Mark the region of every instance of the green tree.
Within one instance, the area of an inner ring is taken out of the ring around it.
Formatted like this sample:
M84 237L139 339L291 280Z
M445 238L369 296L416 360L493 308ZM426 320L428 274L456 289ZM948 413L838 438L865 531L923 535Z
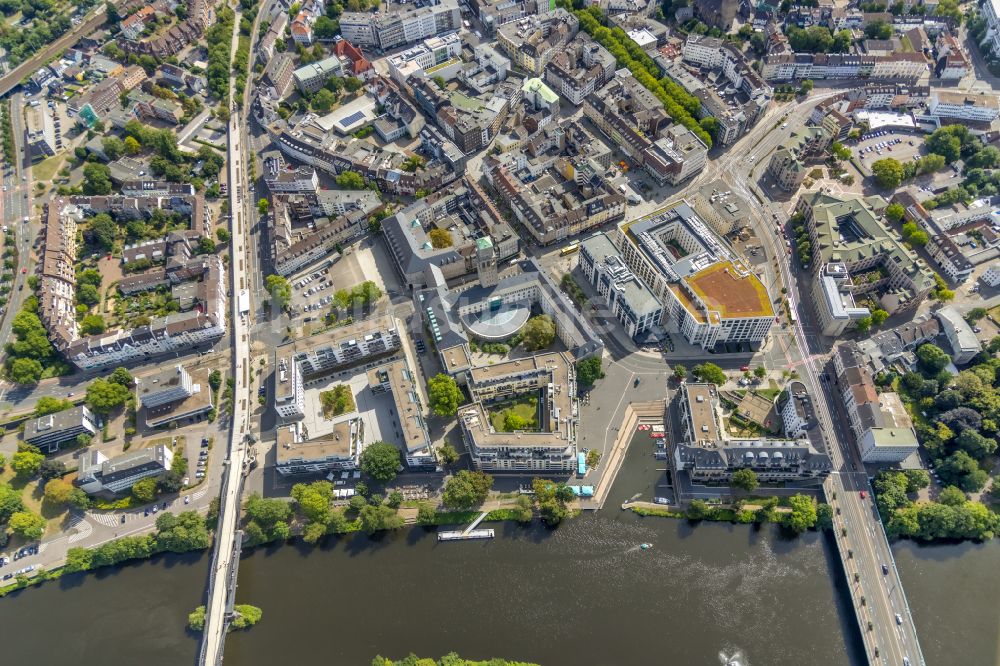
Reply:
M522 333L524 346L530 351L535 351L548 348L553 343L556 333L555 322L547 315L538 315L530 319L525 325Z
M982 435L978 432L972 429L966 429L959 434L955 441L959 448L964 451L977 460L982 460L995 452L997 448L997 444L996 440Z
M486 499L493 485L494 480L491 475L478 471L461 470L456 474L447 480L443 491L442 498L445 505L455 509L469 509L480 506Z
M135 138L131 136L127 136L123 141L123 149L126 155L137 155L141 150L141 146Z
M204 628L206 617L206 608L204 605L200 605L188 615L187 625L190 630L201 632Z
M949 486L942 489L939 494L937 501L942 504L949 506L962 506L967 500L965 493L960 489L954 486Z
M988 479L987 473L981 469L975 459L963 450L958 450L941 461L938 467L938 473L943 483L956 486L967 492L977 492L982 489Z
M912 493L929 486L930 482L930 477L927 471L922 469L911 469L903 471L907 481L906 493Z
M327 481L318 481L308 484L297 484L292 488L291 495L296 502L300 512L308 521L325 524L329 522L331 517L330 510L330 503L333 497L333 485Z
M838 142L834 142L831 146L831 153L839 160L845 161L850 159L851 155L850 149Z
M602 367L602 358L599 356L594 356L582 360L576 363L577 383L582 388L590 388L598 379L605 377Z
M459 406L463 400L463 395L456 382L451 376L440 373L428 380L428 399L432 410L437 416L448 417L455 415Z
M102 140L102 147L104 152L108 159L113 161L118 159L122 155L124 148L122 141L114 136L105 136Z
M103 195L110 194L112 190L112 186L110 170L106 165L94 162L88 162L83 169L83 193L89 195Z
M885 216L893 222L898 223L905 216L905 210L901 204L897 203L893 203L885 208Z
M701 520L709 515L709 509L707 504L705 501L698 499L693 499L690 503L685 516L690 520Z
M46 524L46 520L41 516L29 511L21 511L15 513L10 517L8 525L12 532L30 541L37 540L42 537Z
M823 530L829 530L833 528L833 524L834 510L828 503L819 503L816 509L817 518L816 527Z
M376 441L365 447L360 456L360 467L366 474L379 481L385 482L393 480L397 474L397 469L400 464L400 453L397 447L389 443L381 441Z
M404 522L394 509L385 505L374 506L368 503L359 513L359 520L361 527L366 533L371 534L377 531L385 530L398 529L402 527Z
M92 314L84 317L80 323L81 332L86 335L92 335L104 332L105 328L104 318L96 314Z
M759 481L756 474L752 469L744 468L733 472L730 483L731 487L740 488L750 493L759 486Z
M90 219L88 226L88 230L90 234L101 246L107 250L112 249L118 232L118 227L110 216L105 213L101 213Z
M893 158L883 158L873 163L871 169L877 185L884 189L894 189L898 187L902 181L904 175L904 171L901 163L897 160Z
M19 479L28 479L38 474L46 457L34 447L27 447L14 453L11 457L10 465Z
M555 499L551 499L540 503L539 508L540 514L543 520L550 526L555 526L562 522L569 514L568 510L565 505Z
M292 292L290 283L287 279L279 275L268 275L265 280L265 286L277 306L281 309L285 309L291 301Z
M12 515L23 510L24 506L20 491L16 490L6 483L0 483L0 524L6 524Z
M756 366L753 371L754 376L759 379L763 379L767 374L767 369L763 366Z
M986 308L980 307L975 307L968 311L965 317L967 321L971 323L975 323L977 322L988 314Z
M697 365L692 368L692 374L703 382L721 385L726 382L726 376L724 372L718 365L711 363L703 363Z
M930 343L925 343L917 349L916 354L921 368L929 375L935 375L946 367L950 362L950 358L947 353L935 345Z
M134 387L135 381L131 374L125 367L118 366L111 374L108 378L109 382L128 388Z
M880 326L889 316L888 312L882 309L875 309L871 314L872 325L876 326Z
M290 504L285 500L276 498L272 499L263 498L259 493L252 493L248 498L245 505L245 514L248 519L255 522L265 529L269 529L278 523L286 523L290 520L292 512Z
M73 402L67 399L63 399L50 396L41 396L38 400L35 407L35 416L38 417L66 410L73 407Z
M45 483L43 495L46 501L59 506L67 504L75 487L70 483L61 479L55 478L49 480Z
M73 573L87 571L93 566L93 553L89 549L78 547L72 547L67 550L66 561L63 569L64 573Z
M445 229L433 228L428 234L431 240L432 246L436 249L441 249L453 246L453 240L449 231Z
M99 414L107 414L116 408L124 405L130 395L129 389L119 384L99 378L93 381L86 389L86 405Z
M325 113L329 112L337 101L336 95L326 88L322 88L311 98L310 105L313 110L319 113Z
M138 481L132 486L131 491L132 496L140 503L146 503L151 502L156 499L157 493L157 489L156 478L148 477Z
M49 480L62 477L67 471L65 462L53 459L44 459L39 470L39 476L44 480Z
M351 189L358 190L364 188L364 178L358 173L354 171L345 171L336 176L336 182L339 187L346 189Z
M783 524L795 532L799 533L815 526L818 518L817 513L816 503L814 499L810 497L802 495L795 495L788 499L791 509L791 513L785 514Z
M260 215L266 215L269 209L269 201L265 198L261 198L258 202L257 207Z
M449 443L445 443L444 445L437 449L437 456L440 463L447 466L455 464L459 458L459 452Z
M436 512L433 506L425 502L418 503L417 524L427 526L436 524Z
M8 366L7 377L12 381L18 384L35 384L40 380L43 370L41 363L37 360L32 358L15 358L10 361Z
M673 377L679 381L683 381L687 374L687 370L684 365L679 364L673 365L673 371L672 373Z
M869 39L886 40L890 39L893 33L892 26L884 21L875 21L866 25L864 30L865 34Z

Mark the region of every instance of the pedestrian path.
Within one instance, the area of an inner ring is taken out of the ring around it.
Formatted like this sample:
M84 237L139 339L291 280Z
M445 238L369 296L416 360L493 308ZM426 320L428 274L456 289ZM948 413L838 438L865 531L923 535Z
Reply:
M93 532L93 526L81 516L74 516L70 522L70 526L74 531L68 538L68 543L75 543L89 537Z

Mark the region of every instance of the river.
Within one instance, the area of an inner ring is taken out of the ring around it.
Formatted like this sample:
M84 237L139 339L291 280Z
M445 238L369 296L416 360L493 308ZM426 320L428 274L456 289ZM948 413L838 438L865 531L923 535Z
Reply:
M818 666L860 663L862 652L831 543L817 532L789 539L779 529L640 517L618 510L617 504L639 491L650 497L658 473L647 442L636 442L604 511L569 521L556 530L503 524L495 541L438 544L432 533L419 528L370 539L362 535L331 540L319 549L291 545L258 550L242 559L237 600L262 607L264 619L253 630L228 637L226 664L323 663L366 666L376 653L399 658L411 651L433 657L454 650L470 657L506 656L551 666L660 663L719 664L736 655L742 664L809 664ZM0 599L4 658L7 663L78 664L169 666L193 664L199 641L184 629L186 614L202 601L208 558L206 554L163 557L96 574L70 577ZM1000 565L1000 542L923 547L903 542L895 550L928 663L997 664L1000 583L993 574ZM644 541L653 544L651 551L637 548Z

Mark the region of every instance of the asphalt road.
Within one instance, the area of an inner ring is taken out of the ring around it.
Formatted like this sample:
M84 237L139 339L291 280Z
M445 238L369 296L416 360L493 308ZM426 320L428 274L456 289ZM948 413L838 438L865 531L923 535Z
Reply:
M854 591L852 595L868 654L873 663L902 665L904 657L913 664L923 663L915 628L907 608L888 542L880 521L871 506L871 492L866 475L852 470L863 470L850 434L841 426L847 419L835 411L840 403L817 380L825 355L809 353L809 344L826 352L833 343L815 334L811 309L804 305L812 301L808 294L800 291L801 281L794 276L795 266L773 220L777 212L780 224L789 210L761 195L767 206L751 205L756 231L768 256L767 271L773 271L774 286L785 286L797 307L797 322L776 333L775 342L785 350L787 364L803 368L799 374L815 400L836 471L828 482L841 513L836 517L839 543ZM733 150L729 160L723 160L724 178L739 192L753 196L757 179L751 174L762 169L774 148L793 130L802 124L816 101L830 93L812 98L788 112L786 130L776 129L767 121L758 125L748 138L753 148L748 151ZM888 566L888 574L882 575L882 564ZM854 583L854 571L859 572L859 580ZM839 531L843 526L847 529L846 537ZM861 491L865 491L868 499L861 499ZM869 620L873 629L866 630Z

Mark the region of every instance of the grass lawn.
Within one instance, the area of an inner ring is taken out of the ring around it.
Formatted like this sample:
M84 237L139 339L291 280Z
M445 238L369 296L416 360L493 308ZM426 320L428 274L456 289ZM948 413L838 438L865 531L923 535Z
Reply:
M526 424L521 430L536 430L538 426L537 418L538 410L538 398L533 396L525 396L515 400L498 404L489 410L492 425L497 432L507 432L513 429L508 428L506 423L509 413Z
M21 498L26 510L40 515L47 520L44 537L48 537L58 534L62 528L62 523L68 510L64 507L55 506L43 501L41 480L37 477L26 482L18 479L10 466L9 462L0 476L0 482L7 483L16 490L21 491ZM12 535L12 540L20 538Z
M781 390L774 388L762 388L756 390L755 393L763 397L769 401L774 401L776 397L780 394Z
M36 164L32 168L32 178L36 181L45 183L53 181L55 175L62 166L64 159L63 155L57 155L46 159Z

